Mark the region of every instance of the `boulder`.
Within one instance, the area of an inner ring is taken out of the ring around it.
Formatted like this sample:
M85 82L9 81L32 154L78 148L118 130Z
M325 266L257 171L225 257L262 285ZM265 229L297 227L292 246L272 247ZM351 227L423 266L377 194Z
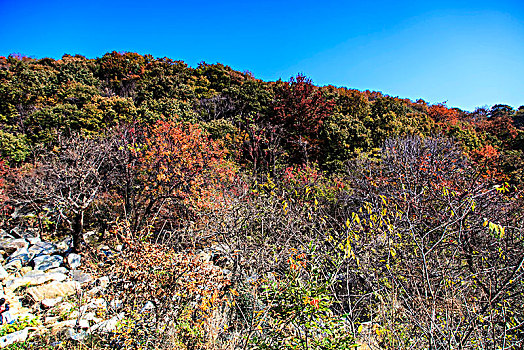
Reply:
M22 330L8 334L0 338L0 348L3 348L15 343L20 342L25 342L28 336L28 330L27 328Z
M46 271L52 268L56 268L60 266L63 262L63 257L56 255L48 256L50 255L43 255L39 256L36 256L33 260L35 265L34 269L37 270L42 271Z
M71 253L67 255L67 263L70 269L75 270L79 267L81 266L81 257L79 254Z
M47 308L51 308L55 306L63 300L63 297L57 297L59 298L48 299L44 299L41 303L43 307Z
M29 253L31 253L35 256L48 255L56 254L58 251L57 247L53 244L49 242L46 242L42 241L33 245L28 248Z
M48 284L34 287L27 288L27 293L36 301L41 301L45 299L50 299L60 297L64 297L75 294L81 287L80 283L73 281L59 282L55 281Z
M28 264L31 260L33 256L33 254L25 247L19 247L15 252L10 255L6 261L8 262L6 263L11 263L18 260L20 261L22 266L24 266Z
M42 273L38 274L27 274L22 277L17 278L10 280L5 283L5 288L6 292L12 292L19 287L24 286L37 286L45 283L49 281L55 281L60 282L66 280L67 278L66 274L56 273Z
M29 244L25 239L0 239L0 249L5 251L7 254L11 254L17 250L21 248L28 248Z
M19 260L15 260L5 265L4 267L6 271L11 271L11 272L20 270L23 266L21 261Z
M69 274L69 270L65 267L56 267L58 268L53 268L47 271L47 273L53 273L57 272L65 274Z
M93 277L89 274L79 270L71 270L70 273L71 278L82 285L89 283L93 280Z
M66 237L65 239L58 243L57 244L56 246L60 254L66 254L73 250L73 242L72 237Z

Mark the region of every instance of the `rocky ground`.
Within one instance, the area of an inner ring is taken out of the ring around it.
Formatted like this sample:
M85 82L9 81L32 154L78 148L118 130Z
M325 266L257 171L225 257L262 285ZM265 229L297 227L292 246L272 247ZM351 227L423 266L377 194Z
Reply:
M82 256L72 252L72 242L70 238L55 242L45 241L35 235L0 232L0 278L2 285L0 296L6 299L10 307L9 311L14 320L10 325L0 325L0 348L18 342L23 342L34 337L50 335L58 339L66 339L81 340L90 334L114 331L123 315L118 313L118 300L107 301L103 294L109 282L108 276L98 276L85 263ZM97 250L99 254L108 255L118 253L104 246L100 246Z

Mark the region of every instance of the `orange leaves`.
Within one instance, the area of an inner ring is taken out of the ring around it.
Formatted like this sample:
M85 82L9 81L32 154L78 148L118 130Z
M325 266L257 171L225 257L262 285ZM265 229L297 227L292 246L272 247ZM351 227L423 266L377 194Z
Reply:
M219 143L208 138L197 125L175 121L158 121L156 125L144 132L144 140L142 146L134 150L138 163L139 181L142 185L145 204L152 211L154 207L158 206L156 210L162 210L173 215L177 209L177 203L181 203L189 208L203 209L212 207L217 201L225 184L232 180L235 174L233 165L226 160L226 152Z

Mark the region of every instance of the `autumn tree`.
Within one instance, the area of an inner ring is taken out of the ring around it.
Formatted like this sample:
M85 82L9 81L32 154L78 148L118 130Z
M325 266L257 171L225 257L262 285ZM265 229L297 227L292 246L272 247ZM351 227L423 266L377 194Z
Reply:
M275 95L273 105L273 111L270 120L273 124L281 127L283 132L282 139L284 145L289 151L288 155L291 161L297 163L307 162L316 157L319 149L319 131L325 119L329 116L333 109L334 101L329 100L325 97L320 89L313 85L310 79L303 75L299 75L295 78L291 78L289 82L278 81L274 87Z

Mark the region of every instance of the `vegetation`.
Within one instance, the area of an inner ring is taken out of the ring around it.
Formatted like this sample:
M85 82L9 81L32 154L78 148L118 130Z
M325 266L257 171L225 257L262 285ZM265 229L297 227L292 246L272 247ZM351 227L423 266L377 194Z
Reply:
M123 246L122 252L99 261L98 270L110 276L111 298L122 302L125 316L117 331L92 340L100 348L253 349L346 349L362 347L389 349L519 349L524 344L524 105L517 109L501 104L468 112L419 100L415 102L374 92L315 85L302 74L287 81L265 82L222 65L201 63L194 69L179 60L113 52L96 59L66 55L59 60L11 56L0 58L0 221L4 230L36 230L46 236L72 235L76 250L90 255L82 233L94 229L105 244Z

